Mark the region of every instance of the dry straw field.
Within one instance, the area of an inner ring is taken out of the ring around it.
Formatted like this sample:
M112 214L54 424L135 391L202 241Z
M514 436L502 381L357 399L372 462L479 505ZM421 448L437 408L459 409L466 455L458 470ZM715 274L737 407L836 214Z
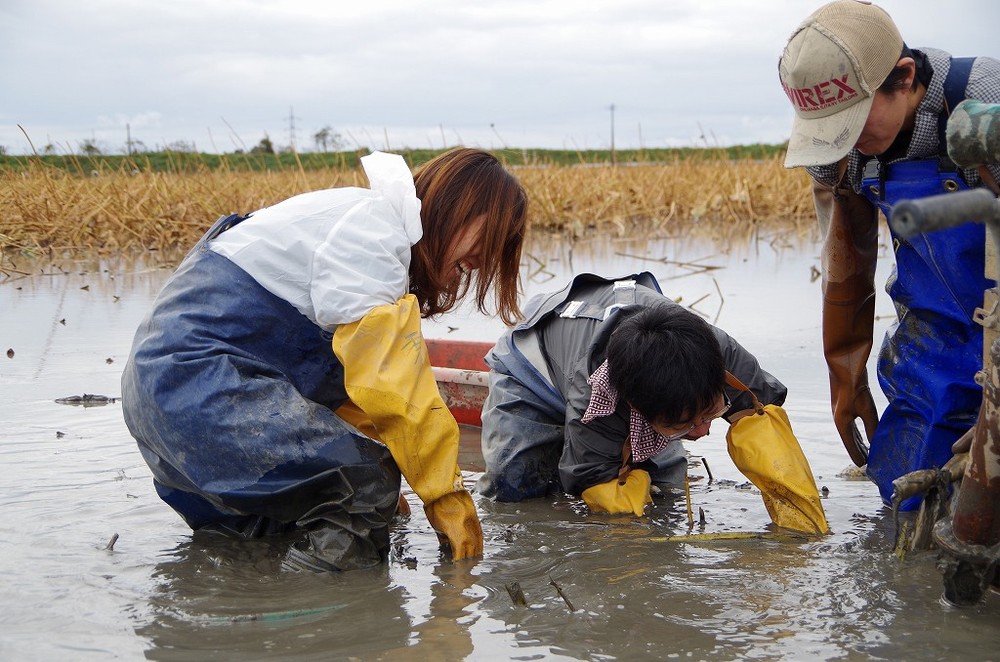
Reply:
M247 213L301 192L334 186L367 186L360 168L295 169L261 172L200 168L193 172L101 171L83 177L37 161L25 169L0 169L0 250L6 253L89 251L103 254L182 249L191 245L218 216L232 212ZM603 232L618 237L653 237L690 233L728 241L766 235L804 234L815 227L807 176L801 169L792 171L783 168L780 156L759 159L734 160L704 157L635 165L585 164L566 166L543 163L512 168L530 194L531 232L562 234L570 238Z

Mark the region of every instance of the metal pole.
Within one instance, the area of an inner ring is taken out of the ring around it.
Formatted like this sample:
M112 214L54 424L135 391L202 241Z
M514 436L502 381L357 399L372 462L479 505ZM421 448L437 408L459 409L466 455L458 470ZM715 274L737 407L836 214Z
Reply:
M612 166L616 165L615 142L615 126L614 117L615 105L611 104L610 108L611 128L611 160Z

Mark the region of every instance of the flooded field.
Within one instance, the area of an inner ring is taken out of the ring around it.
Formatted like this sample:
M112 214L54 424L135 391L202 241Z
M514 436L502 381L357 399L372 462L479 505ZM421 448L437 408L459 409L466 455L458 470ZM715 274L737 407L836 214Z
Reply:
M818 248L810 242L759 242L727 248L691 240L626 243L605 239L568 248L563 242L535 242L524 261L527 293L560 288L571 272L589 271L615 276L646 268L658 277L665 292L729 332L790 388L785 408L826 497L824 503L832 533L820 538L676 539L690 533L773 532L759 496L736 470L725 450L725 423L716 423L710 437L690 443L693 512L704 511L706 523L689 528L684 495L659 495L645 519L591 515L577 499L565 497L502 505L475 495L486 539L483 559L455 564L443 558L415 496L406 492L414 514L395 526L391 558L379 569L332 575L295 574L279 570L282 549L193 534L154 493L150 475L122 420L119 380L135 328L170 271L155 255L141 261L4 258L0 280L0 660L210 659L506 660L777 659L1000 659L1000 599L994 594L972 609L945 606L934 553L893 554L894 522L869 481L841 475L850 463L831 422L826 371L820 347ZM427 325L427 335L476 340L496 338L502 326L470 315L457 314ZM474 429L464 431L462 458L467 484L472 487L481 470ZM891 322L892 304L879 291L877 334ZM86 393L112 399L95 407L55 401ZM517 583L527 605L517 605L510 594ZM880 260L880 287L892 258Z

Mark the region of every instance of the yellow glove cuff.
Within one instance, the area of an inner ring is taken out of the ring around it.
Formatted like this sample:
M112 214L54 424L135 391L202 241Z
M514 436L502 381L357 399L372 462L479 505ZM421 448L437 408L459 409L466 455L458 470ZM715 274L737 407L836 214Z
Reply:
M829 529L811 469L792 430L786 414L778 405L765 405L763 413L746 415L732 424L727 434L727 449L735 465L761 492L765 506L774 524L787 528L808 533L827 533Z
M582 497L587 505L592 511L613 514L633 513L637 516L642 516L646 505L652 502L650 494L651 478L646 470L634 469L623 478L616 478L611 481L593 486L583 491Z

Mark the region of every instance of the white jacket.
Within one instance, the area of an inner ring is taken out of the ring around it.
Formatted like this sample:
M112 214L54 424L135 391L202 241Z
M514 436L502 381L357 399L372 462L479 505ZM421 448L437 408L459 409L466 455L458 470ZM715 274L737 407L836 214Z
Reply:
M376 306L394 303L409 291L409 271L412 245L421 238L420 201L416 196L412 175L401 156L375 152L361 159L371 189L348 187L321 190L298 195L252 213L249 218L210 241L210 249L226 257L243 269L268 291L289 303L317 325L332 333L337 326L359 320Z

